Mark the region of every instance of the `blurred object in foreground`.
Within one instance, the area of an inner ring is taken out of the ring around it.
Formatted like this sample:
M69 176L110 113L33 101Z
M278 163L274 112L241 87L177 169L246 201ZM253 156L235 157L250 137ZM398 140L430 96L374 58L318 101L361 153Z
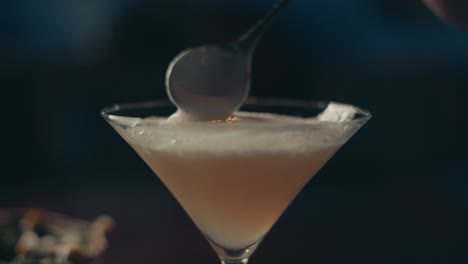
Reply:
M39 209L6 209L0 211L0 264L42 263L59 264L68 264L89 263L100 256L107 247L107 243L106 234L111 230L114 225L113 220L107 216L101 216L92 222L74 219L59 214L47 212Z

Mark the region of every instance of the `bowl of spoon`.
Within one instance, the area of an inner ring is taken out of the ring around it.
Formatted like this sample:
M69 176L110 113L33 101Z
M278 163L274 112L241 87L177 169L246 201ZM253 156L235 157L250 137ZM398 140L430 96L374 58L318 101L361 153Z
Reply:
M190 115L190 119L198 121L211 120L225 120L245 102L250 90L252 57L258 41L273 21L292 0L281 0L261 19L250 29L235 41L225 43L205 45L185 50L175 57L169 66L166 75L166 88L169 99L178 107L179 112Z

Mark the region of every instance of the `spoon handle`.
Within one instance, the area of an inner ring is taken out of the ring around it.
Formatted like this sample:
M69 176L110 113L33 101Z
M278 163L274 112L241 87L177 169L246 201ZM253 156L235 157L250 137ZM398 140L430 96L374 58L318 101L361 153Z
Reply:
M276 5L269 10L263 18L262 18L252 27L243 35L238 39L238 44L243 50L248 51L252 51L255 47L257 42L264 32L270 26L274 19L287 5L294 0L280 0Z

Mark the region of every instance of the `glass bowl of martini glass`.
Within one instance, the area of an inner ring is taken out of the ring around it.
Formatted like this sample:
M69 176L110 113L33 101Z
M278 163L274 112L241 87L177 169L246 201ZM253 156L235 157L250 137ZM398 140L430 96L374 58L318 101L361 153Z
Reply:
M294 100L249 98L240 110L236 112L227 120L203 122L175 121L170 117L177 109L168 101L158 101L130 104L115 105L102 110L101 114L105 119L137 153L155 173L177 200L206 238L223 263L228 264L247 263L250 256L277 220L296 196L317 172L371 117L370 113L355 106L333 102L303 101Z

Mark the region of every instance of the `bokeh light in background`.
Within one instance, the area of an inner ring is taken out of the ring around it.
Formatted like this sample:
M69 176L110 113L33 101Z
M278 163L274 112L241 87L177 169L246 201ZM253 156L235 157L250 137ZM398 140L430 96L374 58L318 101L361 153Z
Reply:
M374 118L325 167L299 197L264 242L252 263L277 263L307 259L316 263L465 263L468 259L467 247L468 199L468 124L468 35L439 22L419 1L387 0L296 0L263 39L255 56L252 95L261 96L335 100L357 104L372 111ZM114 263L130 263L149 255L166 263L186 262L195 254L200 261L216 261L206 243L159 181L137 156L98 115L102 107L120 102L131 102L165 98L164 76L167 65L178 52L188 47L235 38L255 21L275 1L205 0L118 0L44 1L0 1L0 78L2 86L2 130L3 140L0 206L41 206L86 218L107 212L113 215L120 224L107 258ZM136 248L126 243L133 240L149 241ZM145 236L145 228L152 232L154 237Z

